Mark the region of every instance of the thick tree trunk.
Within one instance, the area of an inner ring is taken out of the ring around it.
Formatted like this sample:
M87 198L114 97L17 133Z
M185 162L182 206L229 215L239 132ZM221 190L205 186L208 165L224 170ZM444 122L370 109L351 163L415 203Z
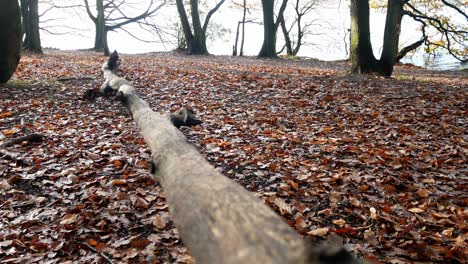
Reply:
M38 0L21 0L21 12L23 20L23 24L22 26L25 37L23 43L23 48L28 51L34 53L43 54L42 50L40 36L39 21Z
M350 55L352 64L351 69L351 73L368 73L377 71L378 68L377 61L374 56L370 39L369 14L369 0L351 0L351 32Z
M103 0L96 0L96 7L97 11L96 20L94 21L95 25L95 41L93 50L97 52L104 52L104 55L109 55L109 51L107 38L107 34L108 32L105 23L105 18Z
M118 96L130 111L152 153L152 160L154 177L160 182L164 190L172 217L182 239L198 263L303 263L351 263L352 260L344 250L333 251L308 248L303 239L276 214L262 202L239 185L219 173L213 166L209 164L176 127L183 125L194 125L198 123L192 112L185 109L169 115L153 112L147 103L138 96L135 89L128 81L114 74L117 53L113 53L108 62L102 67L106 80L101 90L111 89L117 91Z
M401 26L401 22L403 14L403 1L399 0L388 0L387 8L387 12L384 35L383 49L381 57L379 61L380 67L380 72L385 76L391 76L396 59L398 51L398 46Z
M21 26L21 15L17 0L1 0L0 3L0 75L0 83L6 83L12 76L20 60L21 44L22 31Z
M25 44L29 42L28 41L27 39L29 35L27 32L28 28L27 25L29 25L29 1L31 0L20 0L21 15L22 21L22 38L23 42L22 43L23 47L27 45Z
M264 38L263 42L262 47L257 57L262 57L273 58L277 57L276 50L276 28L274 20L274 0L262 0L263 19L264 27Z
M190 0L191 11L193 30L193 36L191 45L189 45L191 54L199 55L203 55L208 54L207 48L206 45L206 37L200 20L198 4L199 0Z

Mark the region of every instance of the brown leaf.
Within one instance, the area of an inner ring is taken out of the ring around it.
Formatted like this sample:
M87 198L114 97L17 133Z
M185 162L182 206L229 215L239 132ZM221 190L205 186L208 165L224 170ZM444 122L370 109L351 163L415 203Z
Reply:
M418 196L422 198L427 198L429 195L429 191L425 189L419 189L417 192Z
M75 223L78 219L78 215L76 214L66 214L62 219L60 222L61 225L67 225Z
M408 209L408 211L415 213L420 213L424 212L424 210L420 208L415 207L413 208Z
M148 203L143 199L139 197L136 197L134 200L133 205L137 208L148 209L149 207Z
M131 242L131 246L135 248L137 248L141 250L145 249L146 247L150 242L148 239L136 239L132 241Z
M164 229L166 227L166 223L160 216L156 215L153 219L152 224L153 222L153 225L159 229Z

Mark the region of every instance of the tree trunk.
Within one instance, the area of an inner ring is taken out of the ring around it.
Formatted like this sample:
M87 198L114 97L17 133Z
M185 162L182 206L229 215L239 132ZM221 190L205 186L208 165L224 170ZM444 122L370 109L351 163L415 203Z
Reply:
M23 20L22 28L24 33L23 48L28 51L34 53L43 54L42 50L40 36L39 21L38 4L38 0L21 0L21 12Z
M192 42L194 42L190 45L190 53L196 55L203 55L208 54L208 52L206 46L206 37L200 20L198 4L199 0L190 0L193 31L193 37Z
M107 39L107 33L108 33L105 22L105 18L103 0L96 0L96 5L97 13L95 23L95 36L94 51L99 52L104 52L104 55L109 55L109 51Z
M151 159L154 176L162 185L173 220L183 241L198 263L236 263L351 263L352 259L342 249L333 251L308 248L303 239L266 205L239 185L221 174L211 165L204 158L176 127L199 124L190 110L185 109L169 115L153 112L148 104L138 96L134 87L128 81L114 74L115 56L114 52L102 68L106 79L102 87L113 89L129 110L140 129L145 141L153 153Z
M289 36L289 33L286 27L286 24L284 18L280 21L280 24L283 34L285 40L285 44L287 53L287 55L292 56L296 54L293 54L293 50L291 40Z
M383 49L381 57L379 61L380 67L380 72L385 76L391 76L396 59L398 51L398 46L401 26L401 22L403 14L403 2L400 0L388 0L387 9L386 21L385 26L384 36Z
M274 20L274 0L262 0L263 19L264 25L264 38L263 42L262 47L258 55L258 57L274 58L277 57L276 50L276 28Z
M28 39L29 33L27 33L29 22L29 0L20 0L21 15L22 21L22 44L24 48L27 44L29 40Z
M369 0L351 0L351 32L350 55L352 64L351 69L351 73L368 73L377 71L378 67L377 62L373 53L370 39L369 16Z
M238 22L238 23L236 31L235 44L234 42L232 56L237 56L237 51L238 43L239 33L241 22Z
M0 75L0 83L6 83L12 76L20 60L21 44L22 31L21 24L21 15L17 0L1 0L0 3Z
M243 12L242 25L242 29L241 42L240 51L239 55L242 56L244 55L243 50L244 50L245 32L246 14L247 9L247 5L246 0L243 0Z
M192 51L191 50L191 46L193 42L193 36L192 32L187 16L183 2L183 0L176 0L177 9L178 11L181 22L183 32L188 52Z
M42 52L40 36L39 21L38 0L30 0L29 9L29 34L30 34L28 46L28 51L41 54L44 52Z

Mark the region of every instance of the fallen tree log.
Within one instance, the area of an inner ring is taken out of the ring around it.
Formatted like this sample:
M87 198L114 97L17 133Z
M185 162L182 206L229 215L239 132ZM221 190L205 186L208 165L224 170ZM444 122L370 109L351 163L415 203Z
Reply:
M343 248L317 247L306 242L275 213L261 201L235 182L222 175L212 166L205 159L187 140L177 127L196 125L200 123L191 110L183 109L171 114L162 114L152 111L149 105L139 97L130 82L116 75L118 63L118 55L115 51L102 67L105 81L100 90L104 93L114 91L130 112L140 129L145 141L152 152L152 174L160 182L165 193L171 215L182 239L198 263L322 263L350 263L354 261Z

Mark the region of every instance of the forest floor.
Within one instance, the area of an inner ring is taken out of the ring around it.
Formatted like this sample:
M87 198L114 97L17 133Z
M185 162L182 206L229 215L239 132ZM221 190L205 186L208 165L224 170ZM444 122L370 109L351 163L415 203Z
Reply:
M121 74L133 82L141 96L157 111L172 111L184 106L193 107L204 124L182 130L186 136L215 167L262 199L303 236L316 240L332 239L341 241L347 249L356 255L380 263L466 263L467 250L468 124L468 72L434 72L411 66L397 66L393 78L347 75L347 62L323 62L312 60L264 60L215 56L195 57L164 53L122 56ZM45 136L43 142L18 144L0 149L0 263L111 263L193 263L193 259L179 238L168 211L163 190L150 176L148 162L150 153L127 111L116 100L100 97L93 100L82 99L85 90L99 87L103 81L100 68L106 58L96 53L48 51L44 56L24 55L12 81L0 88L0 144L29 133L39 133Z

